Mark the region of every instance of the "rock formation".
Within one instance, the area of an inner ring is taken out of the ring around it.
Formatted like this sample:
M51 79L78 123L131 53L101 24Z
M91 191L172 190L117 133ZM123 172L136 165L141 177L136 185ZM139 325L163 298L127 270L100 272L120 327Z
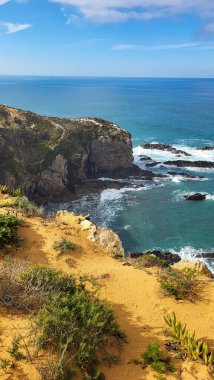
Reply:
M184 198L189 201L201 201L206 199L206 194L196 193L195 194L185 195Z
M140 170L133 162L131 136L127 131L121 129L115 124L99 119L92 118L66 119L40 116L36 114L0 105L0 178L2 183L14 188L22 187L24 194L30 198L40 201L50 200L59 201L71 198L90 186L90 182L100 177L123 178L140 174Z

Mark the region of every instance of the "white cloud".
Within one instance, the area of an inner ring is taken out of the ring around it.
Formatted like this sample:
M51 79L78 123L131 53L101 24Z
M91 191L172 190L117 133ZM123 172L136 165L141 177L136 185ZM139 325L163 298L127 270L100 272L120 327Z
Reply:
M8 22L4 22L6 23L2 23L3 27L7 28L6 29L8 34L19 32L30 28L33 26L29 24L16 24Z
M195 13L201 16L208 17L214 16L214 0L135 0L49 0L49 1L60 4L64 6L73 6L79 17L87 20L101 23L110 22L123 22L131 19L140 20L146 20L185 13Z
M9 2L11 0L0 0L0 6L5 4Z
M125 44L121 44L113 46L113 50L123 51L124 50L163 50L182 49L200 48L205 49L203 48L210 49L214 49L214 44L210 44L199 42L194 42L190 43L170 44L150 45L139 45Z

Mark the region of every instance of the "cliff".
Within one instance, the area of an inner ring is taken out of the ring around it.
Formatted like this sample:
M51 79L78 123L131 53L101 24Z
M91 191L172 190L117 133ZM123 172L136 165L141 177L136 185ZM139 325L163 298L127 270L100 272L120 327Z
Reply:
M120 178L138 174L139 170L133 163L131 136L128 132L109 122L99 119L90 118L68 119L40 116L31 112L16 109L1 105L0 110L0 182L12 187L22 187L23 192L31 199L59 201L76 195L88 187L91 181L101 177L109 177Z

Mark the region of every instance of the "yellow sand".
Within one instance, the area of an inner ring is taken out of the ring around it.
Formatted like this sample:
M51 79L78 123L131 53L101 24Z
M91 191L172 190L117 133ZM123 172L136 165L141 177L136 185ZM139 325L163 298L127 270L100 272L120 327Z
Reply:
M208 338L210 345L214 347L214 281L204 277L203 301L192 303L188 301L177 301L165 296L161 293L155 270L144 271L135 269L115 260L87 239L88 231L82 231L78 221L78 217L72 214L60 214L56 218L49 220L22 217L25 221L25 225L20 228L19 235L25 238L20 248L13 250L15 259L26 260L33 264L39 263L60 269L73 274L91 274L96 277L105 277L99 281L101 285L98 295L109 302L113 308L120 325L127 335L128 339L121 352L121 359L119 364L110 368L102 367L107 380L140 380L155 379L154 372L129 363L131 359L138 358L145 349L148 343L158 340L162 346L165 340L163 330L166 326L164 322L164 315L169 312L175 312L179 320L186 324L191 331L196 331L197 338ZM0 330L1 336L0 357L8 357L4 350L10 343L17 328L26 329L29 322L26 316L12 314L5 310L0 310ZM174 360L174 364L180 369L173 375L167 375L167 379L191 380L195 379L202 380L211 379L206 367L200 364L187 361ZM4 375L2 370L0 378L4 380L14 379L39 380L40 378L34 366L26 362L19 362L9 375ZM77 250L59 256L57 252L53 247L53 242L65 237L77 245ZM73 261L71 267L64 261L70 257ZM0 213L5 213L6 209L0 209Z

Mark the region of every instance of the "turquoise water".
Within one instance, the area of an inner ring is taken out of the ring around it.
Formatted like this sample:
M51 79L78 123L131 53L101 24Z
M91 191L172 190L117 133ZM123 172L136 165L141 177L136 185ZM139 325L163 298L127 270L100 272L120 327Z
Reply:
M159 161L164 161L174 158L167 152L147 152L140 149L139 145L148 142L159 142L172 144L181 147L192 154L192 159L214 160L214 152L200 152L193 148L203 145L214 145L214 79L157 79L123 78L66 78L0 77L0 103L29 110L50 116L74 117L93 116L100 117L115 122L132 133L135 159L139 166L139 154L146 154ZM126 251L140 251L154 248L169 249L178 252L184 257L191 257L200 250L205 251L214 251L214 170L194 171L184 170L191 174L199 174L205 177L204 181L194 180L183 180L178 176L150 183L144 183L145 187L136 189L131 188L123 190L106 190L99 196L90 196L69 206L77 212L90 211L94 221L102 225L106 225L118 232L122 239ZM208 200L201 202L188 202L183 200L183 194L200 191L208 193ZM167 171L164 167L160 170Z

